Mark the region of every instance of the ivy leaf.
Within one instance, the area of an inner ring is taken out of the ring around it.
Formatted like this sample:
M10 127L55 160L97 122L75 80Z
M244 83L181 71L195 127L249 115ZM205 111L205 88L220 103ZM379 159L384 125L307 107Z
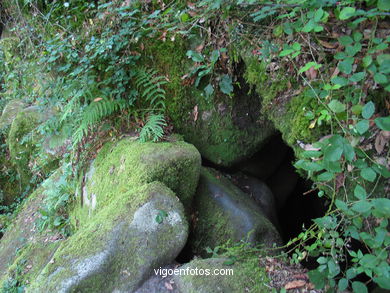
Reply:
M324 159L327 161L333 161L331 162L337 161L340 159L343 152L343 148L341 145L341 147L337 145L332 145L328 147L327 147L324 152Z
M348 211L348 206L345 202L338 199L336 199L335 202L336 207L340 210L343 211Z
M348 286L348 280L344 278L343 278L339 280L338 285L338 290L340 291L344 291Z
M376 173L375 172L372 168L368 167L363 169L362 169L360 174L362 177L368 181L372 182L374 181L376 177Z
M352 71L353 57L352 60L349 58L342 61L338 64L338 69L339 67L340 71L346 74L350 74Z
M229 75L225 74L224 74L221 79L220 83L219 84L221 91L225 94L229 94L233 92L232 78Z
M356 9L353 7L346 7L342 9L339 15L339 19L341 20L345 20L350 18L350 17L354 16Z
M353 281L355 282L352 282L352 288L354 293L368 293L368 290L365 284L361 282L357 281Z
M362 59L363 63L363 65L366 69L370 64L371 66L371 64L373 60L371 56L369 55L366 56Z
M363 214L367 212L372 208L372 204L368 201L364 200L365 201L359 201L355 202L351 209L356 212Z
M333 179L334 177L334 173L328 172L324 172L317 176L317 180L322 181L329 181Z
M388 79L385 74L381 73L376 73L374 76L374 81L379 84L383 84L387 83Z
M365 76L365 72L359 72L354 74L348 79L352 82L358 82L362 80Z
M386 131L390 131L390 116L386 116L388 117L381 117L377 118L374 120L376 125L381 129Z
M374 113L375 111L375 107L374 103L370 101L371 102L369 102L364 106L362 110L362 114L363 118L368 119L370 119Z
M307 171L319 171L323 170L323 168L320 164L313 162L309 162L304 160L300 160L293 165L297 168L303 169Z
M344 46L345 47L352 44L353 43L353 39L349 36L343 36L338 39L340 44Z
M369 121L367 120L362 120L358 122L355 127L359 134L362 135L369 129Z
M390 213L390 199L386 198L375 198L377 199L373 199L373 204L375 208L374 212L380 213L376 216L379 217L385 217L389 215Z
M382 276L383 277L377 277L373 279L381 288L385 289L390 290L390 278Z
M328 105L328 106L333 112L337 113L344 112L346 108L346 105L342 103L337 100L332 100Z
M360 200L366 199L367 195L366 191L361 185L357 185L354 190L354 196Z

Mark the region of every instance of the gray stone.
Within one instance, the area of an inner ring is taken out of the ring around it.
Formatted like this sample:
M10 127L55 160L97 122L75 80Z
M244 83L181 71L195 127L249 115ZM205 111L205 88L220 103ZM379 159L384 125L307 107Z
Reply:
M172 262L184 246L188 235L188 225L184 212L183 206L171 190L161 183L154 182L121 195L123 202L113 202L96 214L93 221L85 226L60 246L54 255L52 260L45 268L37 279L26 292L134 292L152 273L154 268L158 268ZM163 212L161 219L156 218Z
M246 176L243 172L232 176L232 182L238 186L254 200L262 210L265 216L271 221L273 225L279 229L280 226L278 220L276 209L276 202L273 194L269 187L262 181L256 178L250 176Z
M274 243L281 244L280 237L276 229L263 213L263 212L256 202L234 185L226 178L212 169L203 168L201 172L201 176L196 196L197 221L195 225L194 238L194 250L201 254L207 246L211 248L224 244L229 240L233 243L245 240L253 244L263 244L268 247L272 247Z

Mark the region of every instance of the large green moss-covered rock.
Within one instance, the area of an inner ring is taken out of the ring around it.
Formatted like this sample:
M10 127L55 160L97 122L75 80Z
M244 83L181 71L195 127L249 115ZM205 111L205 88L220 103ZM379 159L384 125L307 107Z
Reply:
M21 190L24 191L30 184L31 179L33 175L32 167L39 167L41 172L40 176L44 176L58 167L59 156L54 156L45 152L40 144L43 138L42 135L34 131L36 127L51 117L54 113L51 111L42 112L37 106L31 106L19 112L12 123L9 133L7 141L9 148L12 163L14 164L19 175Z
M4 288L9 283L15 280L20 284L27 284L33 280L44 266L49 262L51 256L59 245L61 237L49 231L39 231L36 225L41 217L40 210L44 207L46 194L47 190L57 182L61 171L57 171L36 190L33 192L20 208L17 216L7 228L5 234L0 240L0 288Z
M170 82L165 85L167 92L167 97L166 101L168 114L171 118L176 130L184 136L185 140L194 144L206 159L216 164L224 166L230 166L254 154L263 145L270 135L275 132L271 122L266 119L261 113L261 100L254 91L250 92L248 85L241 78L237 81L240 85L234 86L234 93L230 96L222 94L217 88L211 96L207 97L203 90L208 83L206 75L197 89L187 81L191 79L184 80L181 78L191 72L195 64L187 58L186 51L199 45L200 41L196 41L187 47L187 42L177 39L173 41L168 40L165 42L154 40L145 45L145 64L153 63L158 68L160 73L166 75ZM205 52L205 56L212 53Z
M258 257L255 256L242 261L237 262L233 265L227 265L227 259L221 258L199 259L193 261L177 269L184 271L174 277L175 284L181 293L239 293L243 292L254 293L270 292L270 288L265 285L269 282L265 269L260 267Z
M85 184L80 201L80 205L76 207L73 213L73 218L81 225L88 222L91 217L111 202L116 202L121 195L138 186L155 181L160 181L174 191L188 211L191 206L193 196L195 192L199 177L201 161L200 155L194 146L181 141L173 142L151 143L141 143L131 138L125 139L113 144L107 144L100 152L86 175Z
M13 121L16 117L19 112L23 110L26 106L26 105L23 101L19 100L11 100L11 101L7 103L4 109L0 118L0 129L3 129L10 126Z
M235 243L244 240L254 244L263 244L268 247L281 243L280 237L277 231L270 221L265 217L261 209L256 202L220 174L213 170L202 168L200 180L196 196L197 221L195 226L194 237L194 242L195 250L201 253L208 247L213 248L229 241Z
M10 126L13 121L16 117L18 113L24 109L26 105L23 101L19 100L11 100L5 106L0 117L0 185L0 205L9 205L21 194L21 190L20 186L17 181L17 173L15 168L10 159L9 155L9 151L7 146L5 142L7 138Z
M160 182L153 182L120 194L115 200L108 203L95 214L92 221L61 245L54 255L52 260L45 268L33 284L28 288L27 292L132 292L146 280L154 269L169 263L177 256L185 244L188 236L188 225L182 204L170 189Z

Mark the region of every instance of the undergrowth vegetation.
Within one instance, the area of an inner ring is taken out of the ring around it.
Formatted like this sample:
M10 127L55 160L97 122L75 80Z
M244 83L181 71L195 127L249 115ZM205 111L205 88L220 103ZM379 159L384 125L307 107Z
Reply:
M278 107L278 97L287 97L283 106L297 99L311 101L298 109L302 115L298 118L307 135L288 138L288 143L293 146L297 157L296 168L301 169L314 183L319 196L328 197L328 212L286 245L296 263L310 257L316 257L319 266L310 272L311 281L319 288L324 288L329 292L351 288L356 292L366 292L374 284L390 290L389 244L388 222L390 213L389 179L390 83L389 25L390 4L387 0L337 1L296 0L284 1L226 0L202 0L195 4L176 1L167 4L162 1L115 1L102 3L85 1L9 1L3 7L10 29L9 36L1 40L0 56L2 99L21 99L55 109L56 115L39 128L46 135L56 136L58 145L70 138L68 162L75 163L83 150L88 149L96 135L116 135L114 124L126 125L125 129L138 128L141 141L157 141L163 138L166 122L166 92L163 86L170 82L168 77L141 62L146 40L153 38L165 41L190 38L196 34L206 39L200 46L188 50L187 55L194 65L183 77L183 86L192 85L203 90L207 98L217 93L233 96L233 87L237 82L233 67L249 54L265 70L267 80L286 78L286 83L269 97L264 97L264 109L273 120L273 107ZM67 234L66 206L76 189L75 176L67 176L49 194L47 205L43 210L41 228L56 228ZM251 79L258 92L267 91L266 80L260 75ZM233 249L237 255L241 249Z

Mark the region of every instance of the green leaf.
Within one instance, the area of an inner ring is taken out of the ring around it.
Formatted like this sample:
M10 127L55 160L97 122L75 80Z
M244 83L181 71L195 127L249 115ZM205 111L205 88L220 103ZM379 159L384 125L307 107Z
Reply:
M346 7L342 9L339 15L339 19L341 20L345 20L350 18L350 17L354 16L356 9L353 7Z
M378 0L377 5L378 9L384 11L389 11L390 9L390 1L388 0Z
M334 162L340 160L341 156L343 152L343 147L341 146L335 145L331 145L327 147L326 147L324 151L324 158L326 161L330 161Z
M354 293L368 293L368 290L365 284L361 282L357 281L353 281L355 282L352 282L352 288Z
M365 72L359 72L354 74L348 79L352 82L358 82L362 80L365 76Z
M390 213L390 199L386 198L375 198L377 199L373 199L373 204L375 208L375 211L380 213L383 216L388 216Z
M229 75L225 74L224 74L221 79L220 83L219 84L221 91L225 94L229 94L233 92L232 78Z
M367 195L366 191L361 185L357 185L354 190L354 196L360 200L366 199Z
M381 277L377 277L373 279L381 288L385 289L390 290L390 278L383 276Z
M333 112L338 113L344 112L346 108L345 104L342 103L336 100L332 100L328 105L328 106Z
M362 59L363 63L363 65L366 69L370 64L371 66L371 64L373 60L371 56L372 55L368 55L366 56Z
M369 202L365 200L363 201L359 201L354 203L351 209L356 212L361 213L363 214L367 212L372 208L372 204Z
M336 207L340 210L346 212L344 211L348 211L348 206L345 202L338 199L336 199L335 202Z
M346 60L342 61L338 64L338 69L339 67L340 71L346 74L350 74L352 71L352 67L353 61L352 63L350 59L344 59Z
M333 179L334 177L334 173L328 172L324 172L317 176L317 180L320 181L329 181Z
M390 116L386 116L388 117L381 117L377 118L374 120L377 126L381 129L386 131L390 131Z
M363 36L363 34L357 31L356 30L353 34L353 38L355 42L360 42L358 41L362 40Z
M383 84L387 83L388 79L385 74L381 73L376 73L374 76L374 80L376 83Z
M319 171L323 170L323 167L317 163L313 162L309 162L304 160L300 160L293 165L297 168L303 169L307 171Z
M187 13L183 13L180 18L182 22L187 22L189 19L190 18L188 14Z
M343 36L338 39L340 44L344 46L345 48L347 45L351 45L353 43L353 39L349 36Z
M374 103L370 101L371 102L369 102L364 106L362 110L362 114L363 118L368 119L370 119L374 113L375 111L375 107Z
M208 84L204 89L206 96L207 97L209 97L213 94L214 90L213 86L210 84Z
M298 73L300 74L307 71L308 70L313 67L316 69L318 69L323 65L319 64L315 63L317 62L308 62L308 63L303 66L303 67L299 69Z
M204 61L204 57L199 53L194 51L188 50L190 51L187 51L186 55L190 58L195 62L202 62Z
M322 18L324 14L324 10L321 8L317 10L314 15L314 20L317 22L319 22Z
M369 129L369 121L367 120L362 120L358 122L355 127L359 134L362 135Z
M317 270L313 270L308 272L309 280L310 278L311 283L313 283L317 289L321 289L325 287L326 282L327 278L327 273L325 272L321 272Z
M348 84L348 79L347 79L343 77L342 77L337 76L331 79L332 83L342 86L344 86Z
M368 167L363 169L362 169L360 173L361 176L365 179L371 182L373 182L374 181L376 177L376 173L372 168Z
M339 280L338 285L338 291L345 291L343 290L347 289L348 285L348 280L344 278L343 278Z

